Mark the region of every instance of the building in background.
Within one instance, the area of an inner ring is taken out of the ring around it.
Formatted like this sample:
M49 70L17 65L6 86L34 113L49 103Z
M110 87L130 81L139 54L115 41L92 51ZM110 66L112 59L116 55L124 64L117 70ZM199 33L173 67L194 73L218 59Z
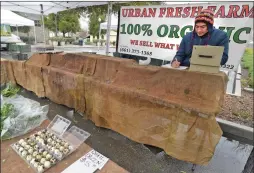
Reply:
M114 41L116 43L117 36L117 32L112 30L110 32L110 42L112 45ZM90 42L94 42L92 41L97 40L97 36L95 37L91 36L90 38ZM106 42L106 39L107 35L105 34L106 35L101 35L100 40L105 40Z

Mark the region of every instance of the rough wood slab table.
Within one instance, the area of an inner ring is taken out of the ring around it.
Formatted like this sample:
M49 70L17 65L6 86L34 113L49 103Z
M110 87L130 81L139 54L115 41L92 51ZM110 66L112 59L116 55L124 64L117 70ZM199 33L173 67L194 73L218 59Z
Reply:
M25 138L29 136L37 131L47 127L50 121L46 120L41 124L42 125L31 132L27 134L10 140L2 141L1 144L1 173L34 173L35 171L12 149L10 145L14 143L23 138ZM93 149L86 144L84 142L77 150L57 164L45 172L48 173L59 173L61 172L68 167L77 160L91 150ZM128 171L127 171L112 161L110 159L101 170L100 170L95 173L128 173Z

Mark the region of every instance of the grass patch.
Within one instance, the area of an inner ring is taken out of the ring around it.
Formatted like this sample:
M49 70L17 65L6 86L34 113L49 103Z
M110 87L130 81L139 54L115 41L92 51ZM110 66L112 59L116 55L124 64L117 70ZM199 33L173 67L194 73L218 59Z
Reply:
M243 64L242 62L243 68L248 69L249 77L248 81L248 85L253 88L254 88L253 77L254 77L253 72L253 48L246 48L245 52L243 56Z

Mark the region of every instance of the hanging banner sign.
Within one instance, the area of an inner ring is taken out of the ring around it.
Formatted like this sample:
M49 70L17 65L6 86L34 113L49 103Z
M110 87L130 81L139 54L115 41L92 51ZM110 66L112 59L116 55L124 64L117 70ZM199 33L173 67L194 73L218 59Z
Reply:
M224 2L222 3L213 3L177 5L177 4L166 6L127 6L121 7L120 16L119 33L118 48L118 52L128 54L153 58L170 61L174 57L182 39L185 34L193 30L195 16L203 9L210 9L214 11L214 24L215 28L225 31L228 35L230 40L229 45L229 57L226 65L222 66L222 70L231 70L236 71L249 41L253 36L253 2Z

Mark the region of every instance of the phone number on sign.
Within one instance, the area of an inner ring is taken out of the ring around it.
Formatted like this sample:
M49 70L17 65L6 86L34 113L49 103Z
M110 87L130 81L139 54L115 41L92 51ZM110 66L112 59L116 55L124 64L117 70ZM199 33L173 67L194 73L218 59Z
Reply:
M124 48L120 48L120 52L128 53L144 56L152 56L152 52L148 51L140 50L136 49Z

